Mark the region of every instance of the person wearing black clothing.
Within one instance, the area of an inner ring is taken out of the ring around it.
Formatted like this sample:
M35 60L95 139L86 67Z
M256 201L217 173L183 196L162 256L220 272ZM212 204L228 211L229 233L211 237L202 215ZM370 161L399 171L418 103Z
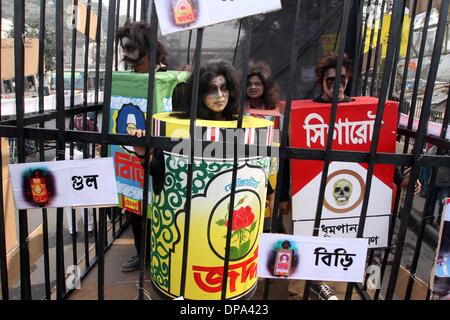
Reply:
M149 73L149 58L148 56L150 48L150 27L148 23L144 22L128 22L122 27L118 28L115 39L119 42L123 52L123 59L134 72L141 73ZM142 216L129 212L131 219L131 223L137 255L132 257L121 266L121 271L126 272L137 270L139 269L139 258L141 246L141 234ZM157 162L151 161L150 174L152 175L153 191L155 193L161 192L164 179L164 174ZM157 43L156 63L156 72L167 71L167 52L162 44L159 40ZM162 151L151 150L151 157L155 159L161 159L162 155ZM147 250L145 260L149 262L149 250ZM150 226L147 220L147 235L149 235L149 228ZM145 241L149 242L149 238Z

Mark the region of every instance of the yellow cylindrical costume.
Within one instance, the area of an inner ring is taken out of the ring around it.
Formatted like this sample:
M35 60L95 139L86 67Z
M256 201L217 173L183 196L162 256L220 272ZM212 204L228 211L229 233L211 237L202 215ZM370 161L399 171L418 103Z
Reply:
M194 156L191 207L190 217L185 213L187 173L190 145L188 141L181 141L171 152L165 152L165 176L164 187L160 195L153 195L151 210L152 229L151 234L151 268L152 282L161 294L170 298L182 296L187 299L221 299L222 295L225 263L225 252L232 179L233 161L233 150L224 153L224 147L213 149L212 145L202 150L201 145L196 146ZM211 141L227 141L232 147L235 134L242 143L249 144L247 152L238 149L238 170L234 203L227 285L225 299L243 298L250 297L256 287L257 277L257 254L259 234L262 232L268 179L271 159L263 153L257 153L257 144L265 149L271 142L273 134L273 122L251 117L244 117L243 130L234 129L237 121L216 121L196 120L196 139ZM152 134L156 136L163 136L175 138L189 138L189 120L176 118L165 112L153 116Z

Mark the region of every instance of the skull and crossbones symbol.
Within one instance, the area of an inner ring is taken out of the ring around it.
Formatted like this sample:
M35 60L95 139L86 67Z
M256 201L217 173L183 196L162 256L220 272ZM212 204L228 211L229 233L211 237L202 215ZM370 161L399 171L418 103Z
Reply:
M347 204L348 203L351 196L352 195L353 187L352 183L346 179L340 179L334 183L333 188L333 197L335 201L335 203L339 206L343 206Z

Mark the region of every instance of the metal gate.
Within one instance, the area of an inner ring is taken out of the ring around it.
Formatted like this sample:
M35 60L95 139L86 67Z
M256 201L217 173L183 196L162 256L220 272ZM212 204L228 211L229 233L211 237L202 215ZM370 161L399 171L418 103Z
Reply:
M438 168L450 166L448 153L450 142L446 139L450 109L447 88L445 110L438 121L442 123L439 136L428 134L432 102L441 54L449 47L448 0L435 1L379 0L353 1L347 0L337 1L341 17L335 45L338 55L336 80L340 78L345 51L353 57L355 70L351 87L351 96L365 95L376 96L379 100L370 152L351 152L331 150L333 135L328 135L325 150L291 148L288 143L288 132L292 99L305 97L296 95L299 58L311 40L302 36L308 7L315 1L298 0L294 1L283 1L283 5L295 3L296 8L295 21L290 30L292 39L290 56L284 68L289 68L285 93L285 114L280 147L263 150L266 154L279 157L278 186L290 178L283 176L290 159L322 160L324 165L314 226L317 237L322 213L326 180L331 161L367 163L366 187L357 237L362 237L365 224L374 168L374 164L394 164L408 171L410 179L402 201L398 191L389 233L389 249L370 249L367 264L372 266L375 255L381 255L381 287L369 296L366 284L347 283L346 299L351 299L354 291L363 299L410 299L424 242L428 235L431 217L424 214L430 204ZM102 1L84 1L86 16L83 33L84 47L84 73L81 103L75 103L75 69L77 29L72 21L72 43L70 62L64 51L64 9L68 5L62 0L50 1L40 0L38 91L39 114L25 114L25 14L29 0L14 0L15 117L0 121L0 136L13 139L17 147L18 163L25 162L25 144L28 139L35 141L40 161L45 161L47 154L54 146L57 160L65 160L66 142L73 152L74 144L82 145L84 158L95 157L95 145L101 145L101 156L106 157L108 144L145 146L143 213L147 211L149 183L148 165L150 147L159 147L167 151L177 144L168 138L149 136L155 76L154 72L149 72L146 130L146 140L124 135L109 134L112 71L118 68L118 44L113 36L119 25L121 0L108 0L107 17ZM19 209L20 287L20 299L65 299L75 288L66 288L66 265L64 247L64 209L58 208L56 214L56 251L54 258L50 256L48 210L42 209L42 231L44 289L41 296L33 296L30 263L29 211ZM88 235L88 210L84 209L84 263L79 263L76 237L72 238L72 265L82 267L81 279L96 265L98 269L98 299L104 300L105 252L129 224L115 208L93 211L94 241L90 241ZM428 192L418 224L408 276L405 296L395 297L407 235L411 228L415 182L419 177L421 168L432 168ZM387 99L398 101L402 111L408 114L407 125L398 127L398 141L403 144L403 153L389 154L377 152L383 111ZM54 14L55 31L56 110L44 111L44 51L49 39L46 35L46 17ZM193 64L194 88L190 103L190 155L186 199L191 199L194 155L194 124L198 98L197 93L204 29L197 29ZM149 20L151 27L150 70L155 70L158 22L153 3L148 1L127 0L126 5L126 18L132 20ZM238 128L242 128L248 62L252 53L252 34L256 21L251 17L241 20L239 30L245 29L245 37L240 43L242 76ZM0 197L0 256L2 300L13 298L8 278L3 197ZM433 44L428 55L429 59L425 86L419 90L430 17L433 10L438 11ZM414 49L414 23L418 4L426 5L419 52ZM89 48L92 43L95 48L95 84L92 98L88 97L88 73ZM282 218L279 213L281 190L277 187L271 228L272 232L282 232ZM233 208L236 186L238 141L236 137L232 146L234 161L230 208ZM106 19L108 27L102 30L102 23L97 23L96 38L90 40L91 11L95 12L98 20ZM389 35L382 44L381 27L385 10L391 12ZM412 59L416 61L417 69L412 90L408 89L408 67ZM69 104L65 102L64 65L70 66ZM338 106L336 93L332 105L329 132L334 131ZM407 40L401 38L407 7L411 18ZM229 214L225 262L229 261L232 219ZM104 86L100 85L101 53L106 46ZM144 299L144 264L142 260L139 281L139 298ZM88 132L88 112L97 129L97 116L101 115L100 131ZM82 115L84 131L74 131L74 115ZM437 155L424 154L425 143L437 146ZM420 100L420 119L416 129L413 122ZM311 282L307 280L303 299L309 299ZM145 246L146 230L145 221L142 226L141 247ZM187 200L185 211L188 225L192 204ZM270 297L270 283L265 281L264 298ZM225 276L222 286L222 298L226 296L227 280ZM388 259L391 248L395 256L389 269ZM55 265L56 280L52 281L50 265ZM76 233L76 213L72 210L72 225ZM106 43L100 38L101 31L107 33ZM55 130L45 125L52 121L56 123ZM377 36L375 38L375 21L379 20ZM382 54L381 45L387 45L386 54ZM402 45L407 47L405 56L401 55ZM339 81L334 82L334 92L338 91ZM75 9L81 1L73 0ZM229 274L226 266L223 274ZM137 17L138 5L141 15ZM398 67L403 60L403 69ZM203 141L203 147L210 145Z

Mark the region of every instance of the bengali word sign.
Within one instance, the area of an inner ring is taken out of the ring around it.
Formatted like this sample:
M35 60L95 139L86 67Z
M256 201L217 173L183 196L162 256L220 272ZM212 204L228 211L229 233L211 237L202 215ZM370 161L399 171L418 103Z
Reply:
M17 209L27 209L40 207L44 208L74 206L72 207L101 206L110 206L117 205L118 201L114 168L112 158L73 160L18 164L10 164L10 169L15 202Z

